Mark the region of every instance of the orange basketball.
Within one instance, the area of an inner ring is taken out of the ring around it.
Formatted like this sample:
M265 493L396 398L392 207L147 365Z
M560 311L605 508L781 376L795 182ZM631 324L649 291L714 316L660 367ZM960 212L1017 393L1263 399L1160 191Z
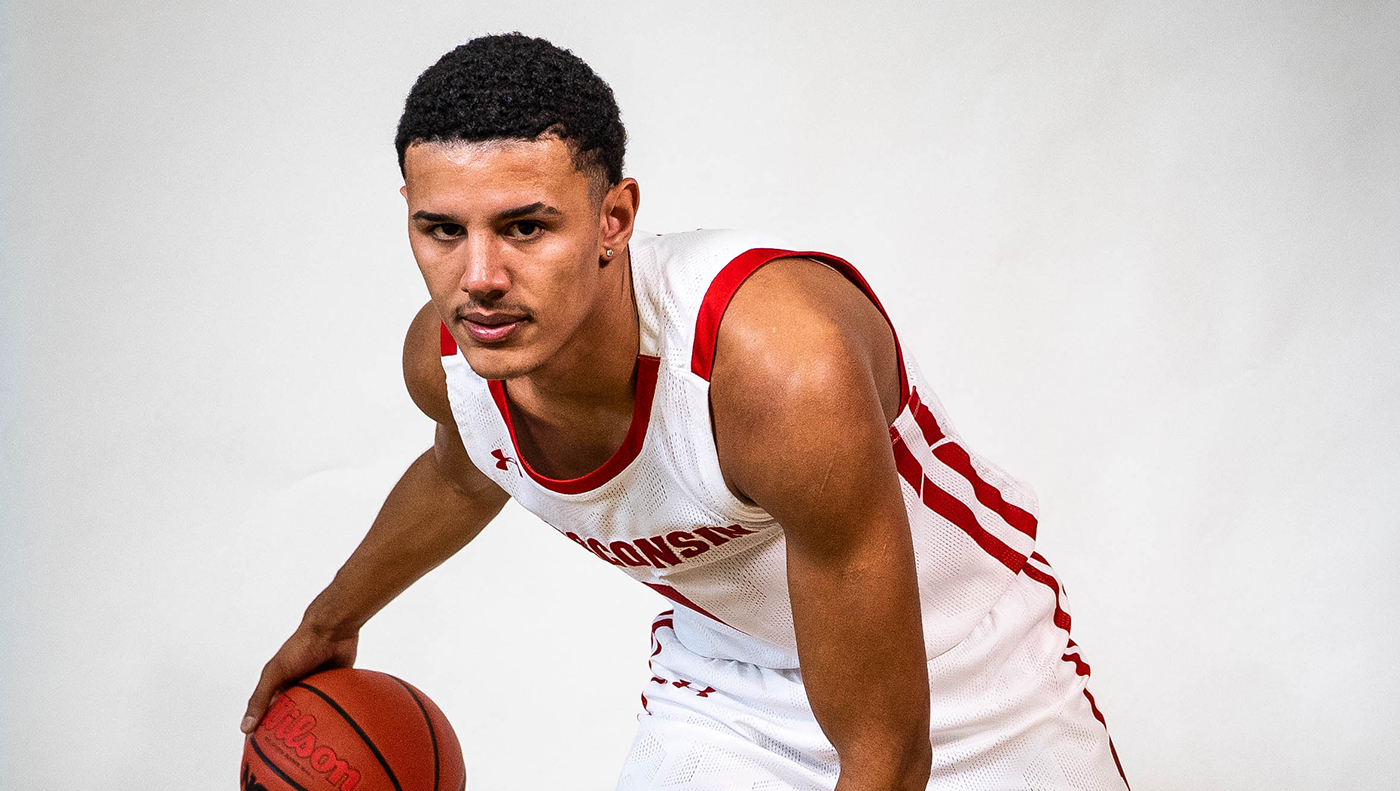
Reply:
M309 676L278 694L255 731L246 737L240 776L240 791L464 791L465 771L460 745L450 724L435 704L415 687L391 675L362 669L334 669Z

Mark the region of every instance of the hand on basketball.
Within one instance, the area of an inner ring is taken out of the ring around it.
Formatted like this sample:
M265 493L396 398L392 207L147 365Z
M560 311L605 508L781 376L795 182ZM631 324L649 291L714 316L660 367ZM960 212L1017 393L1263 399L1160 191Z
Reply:
M245 733L251 733L263 716L274 696L280 689L316 671L353 665L357 653L358 633L348 636L335 636L303 623L264 666L257 685L249 700L240 728Z

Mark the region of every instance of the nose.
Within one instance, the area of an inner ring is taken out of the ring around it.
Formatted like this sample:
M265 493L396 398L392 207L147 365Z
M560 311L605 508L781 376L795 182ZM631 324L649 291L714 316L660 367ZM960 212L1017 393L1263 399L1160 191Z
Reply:
M500 298L509 290L510 284L509 274L499 251L491 244L491 240L478 237L465 246L466 263L459 287L478 301L492 301Z

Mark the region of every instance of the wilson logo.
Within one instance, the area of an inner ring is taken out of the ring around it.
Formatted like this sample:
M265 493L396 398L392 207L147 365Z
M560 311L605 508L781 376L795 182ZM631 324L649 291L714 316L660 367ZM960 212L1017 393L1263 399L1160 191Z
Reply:
M331 746L318 743L315 732L316 722L315 716L301 713L291 698L282 693L262 720L261 730L272 732L266 737L286 747L300 757L310 769L326 776L327 782L343 791L353 791L360 779L360 773L337 755ZM249 773L245 781L244 791L253 791L261 787Z

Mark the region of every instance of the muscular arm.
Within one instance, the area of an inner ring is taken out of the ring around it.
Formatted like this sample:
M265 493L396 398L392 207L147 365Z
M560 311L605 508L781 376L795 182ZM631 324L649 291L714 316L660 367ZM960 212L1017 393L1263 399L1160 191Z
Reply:
M760 269L738 290L721 324L710 389L720 463L736 493L760 505L783 524L787 546L788 579L800 661L808 697L819 724L838 751L841 764L839 791L923 789L930 775L929 696L913 548L887 429L898 408L898 379L892 335L876 308L838 273L811 261L785 258Z
M439 318L429 303L415 317L404 346L405 381L416 405L437 422L434 446L414 461L392 490L365 537L327 587L310 604L300 626L266 666L248 705L242 729L249 732L261 717L275 692L287 683L323 667L351 665L354 661L358 632L365 622L415 581L453 555L475 537L506 503L507 495L476 468L466 454L447 400L445 377L438 358Z

